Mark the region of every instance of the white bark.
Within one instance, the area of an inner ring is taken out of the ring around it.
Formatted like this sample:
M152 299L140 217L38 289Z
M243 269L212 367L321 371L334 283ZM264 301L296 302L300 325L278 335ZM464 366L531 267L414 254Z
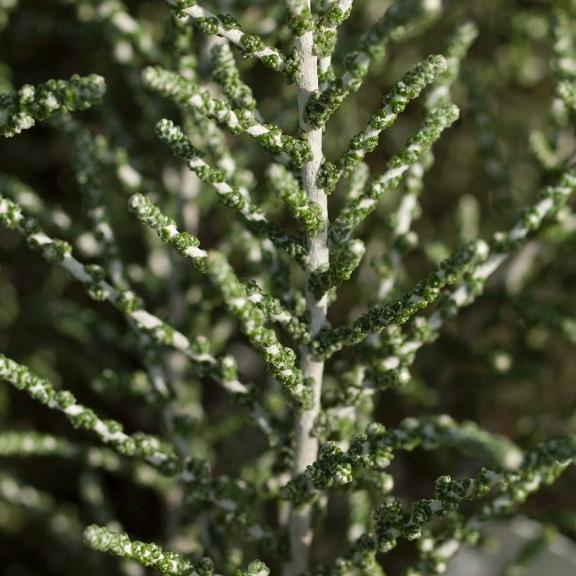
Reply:
M297 79L300 125L304 136L309 143L312 151L312 160L302 167L302 177L303 185L309 199L320 205L325 223L324 229L309 239L308 277L316 269L330 261L327 240L328 214L326 193L316 185L318 171L322 160L322 129L313 129L307 124L304 118L305 107L311 95L318 90L318 59L313 53L313 33L309 32L296 39L295 44L300 64L300 72ZM303 347L301 367L305 377L313 381L314 403L311 409L303 412L298 416L295 429L293 474L297 475L316 460L318 452L318 440L311 435L314 422L320 410L320 401L324 368L324 362L315 361L308 349ZM310 547L313 539L311 508L307 506L299 509L293 507L290 512L289 529L291 552L291 560L286 569L286 575L290 576L304 572L308 566ZM307 289L307 309L310 315L312 338L316 335L325 323L327 308L327 296L318 301Z

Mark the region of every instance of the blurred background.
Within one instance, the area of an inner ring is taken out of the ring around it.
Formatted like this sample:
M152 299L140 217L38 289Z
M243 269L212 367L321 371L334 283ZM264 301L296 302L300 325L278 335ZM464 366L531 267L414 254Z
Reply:
M416 37L392 44L385 59L373 67L365 84L336 114L327 131L327 157L335 159L378 106L382 95L414 64L430 53L442 53L448 36L462 20L473 20L480 30L453 93L462 119L441 138L421 196L422 212L413 227L421 242L407 254L397 291L413 285L462 242L478 234L484 238L509 227L519 208L533 202L540 187L552 181L560 165L575 154L574 124L555 106L552 21L556 7L576 12L574 2L526 0L445 1L444 16ZM419 354L410 382L400 390L380 394L377 418L391 428L407 415L447 413L459 420L469 419L526 447L548 437L576 432L576 298L576 220L569 207L492 279L482 297L447 325L439 339ZM147 382L124 320L109 305L94 302L60 270L43 262L16 234L0 228L0 351L74 392L80 400L105 415L122 421L128 430L163 431L156 410L142 399ZM97 73L106 77L108 91L103 107L78 114L79 119L129 155L174 217L180 220L178 194L182 168L156 140L152 127L163 115L177 119L177 111L139 86L138 72L157 57L146 45L126 63L116 38L99 15L96 1L2 0L0 6L4 18L0 35L0 85L3 90L71 75ZM16 459L0 457L0 516L0 572L5 576L114 575L136 569L88 552L71 534L102 515L117 519L130 533L145 540L170 542L175 550L194 551L195 519L177 537L171 536L166 507L168 489L144 478L135 485L128 476L93 469L73 459ZM110 172L103 171L107 200L130 277L149 308L189 335L215 335L216 345L237 356L242 372L255 381L264 379L262 365L242 337L231 336L236 328L215 298L207 279L170 255L126 210L127 193ZM68 137L52 125L44 124L0 144L0 173L22 179L52 211L52 226L73 242L85 261L98 262L99 255L72 164L73 151ZM181 414L182 426L203 431L200 438L191 440L191 454L211 457L216 472L234 474L264 450L264 439L241 419L228 397L208 382L186 388L191 412ZM557 483L531 498L523 511L532 530L520 532L522 542L543 542L535 555L559 545L563 555L576 535L576 472L568 470ZM434 478L447 472L458 477L474 473L475 464L446 450L400 455L392 467L397 493L408 501L429 495ZM0 430L38 430L82 442L87 439L54 414L0 383ZM296 107L277 104L295 100L294 88L258 64L239 59L242 74L254 92L264 117L294 135L297 124ZM217 11L231 10L245 28L262 34L284 49L289 37L274 30L274 17L284 18L279 1L204 2ZM188 222L207 247L217 246L227 231L243 234L207 187L198 186L196 221ZM377 290L377 278L367 262L341 290L330 317L336 325L361 309ZM375 175L423 120L423 106L416 102L398 121L367 160ZM387 249L400 190L386 198L361 229L376 248L375 257ZM346 55L364 29L383 13L389 1L358 0L336 53ZM162 0L125 2L147 33L161 46L169 14ZM319 534L327 546L318 556L328 558L344 542L347 519L335 496ZM228 142L239 162L261 177L268 160L250 139L230 136ZM415 552L413 544L403 543L384 561L387 574L401 574ZM253 194L275 221L291 226L285 213L267 195L262 182L254 182ZM206 75L207 38L197 33L189 48L197 56L200 76ZM509 560L483 566L478 574L518 575L525 572L505 572ZM515 538L516 524L494 527L495 539ZM185 383L195 377L175 358L180 379ZM454 567L453 576L474 574L470 563ZM250 266L237 257L238 271L250 275ZM22 496L21 486L34 486L39 492ZM331 199L334 214L341 201L337 192Z

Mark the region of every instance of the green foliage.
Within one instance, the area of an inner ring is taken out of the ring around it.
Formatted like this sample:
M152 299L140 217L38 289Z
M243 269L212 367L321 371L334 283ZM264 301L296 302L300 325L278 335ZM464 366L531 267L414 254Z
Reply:
M525 570L557 530L576 538L574 510L561 511L565 489L557 486L558 504L543 507L528 497L556 481L576 459L576 422L571 379L576 317L570 290L575 280L573 194L576 188L576 10L570 2L524 6L511 0L471 4L442 0L281 0L270 2L173 0L141 3L118 0L63 0L39 6L23 0L0 2L0 129L5 139L0 178L0 532L16 544L0 545L0 563L8 576L84 574L190 576L263 576L282 571L287 576L441 575L464 544L476 545L489 521L529 513L546 528L504 571ZM47 81L44 45L63 50L53 73L60 78L75 70L99 73Z
M26 85L16 91L0 94L0 106L2 113L0 120L1 132L4 137L11 137L33 127L38 122L60 113L77 111L86 109L101 101L105 91L105 82L102 77L95 75L84 77L75 75L69 80L51 80L38 86Z

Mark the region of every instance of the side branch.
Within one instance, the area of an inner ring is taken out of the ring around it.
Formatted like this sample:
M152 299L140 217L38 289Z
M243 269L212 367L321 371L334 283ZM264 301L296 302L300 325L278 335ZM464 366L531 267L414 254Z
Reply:
M323 445L318 459L301 475L293 479L282 488L282 494L285 498L301 502L316 500L323 491L333 487L349 484L364 470L375 470L380 473L389 468L398 451L412 451L418 448L426 450L436 449L438 446L453 447L464 453L477 455L485 463L509 469L516 469L521 465L523 457L521 450L513 443L505 437L490 433L471 421L457 422L447 415L405 418L396 429L387 430L381 425L371 424L366 432L353 439L348 450L343 451L333 442L328 442Z
M393 303L374 306L350 325L346 325L333 329L325 328L320 334L314 346L319 358L326 358L348 345L354 345L364 340L372 333L378 333L391 324L404 324L420 310L426 307L439 298L443 288L456 282L458 278L468 270L472 268L480 261L484 261L488 255L488 246L485 242L478 240L465 246L443 262L438 269L409 292L400 300Z
M535 491L543 484L551 484L576 458L576 437L570 436L541 443L532 450L526 453L523 464L518 470L506 471L482 468L474 477L454 481L450 476L442 476L436 479L433 497L415 501L407 510L398 498L389 497L374 511L374 530L360 536L345 554L338 557L331 568L321 571L323 575L335 576L339 574L353 572L360 558L367 563L378 553L387 553L396 547L400 537L413 541L421 539L435 517L446 517L449 513L457 511L466 502L488 497L477 518L482 521L511 514ZM446 547L445 559L451 557L461 543L455 538L450 547ZM421 576L437 572L424 571L409 571L410 576ZM432 546L429 551L438 551L438 547Z
M194 267L205 274L207 270L206 261L209 253L201 247L199 239L193 235L179 230L174 220L161 212L159 208L146 197L141 194L134 194L129 201L129 207L139 220L155 232L164 243L171 247L180 255L191 260ZM254 281L244 284L248 300L259 308L267 317L270 322L275 322L283 326L290 335L298 342L305 340L307 335L307 324L283 305L281 301L263 290Z
M122 558L132 560L143 566L155 569L163 576L209 576L214 573L212 563L208 558L198 562L191 562L181 555L163 550L160 546L135 540L131 540L127 534L119 532L113 532L107 528L91 524L84 532L84 540L89 547L95 550L109 553Z
M265 314L249 299L247 289L239 280L230 265L222 254L213 251L207 258L208 274L213 283L220 291L229 310L239 320L242 330L252 344L262 355L269 371L283 386L284 393L289 400L298 407L305 409L309 408L311 404L310 390L306 383L301 371L296 365L296 356L293 350L281 344L274 331L265 325Z
M177 471L180 465L173 448L153 436L141 433L129 435L124 432L122 426L119 422L111 420L104 420L98 417L94 411L78 403L73 394L65 390L57 391L49 381L36 375L26 367L15 362L0 354L0 380L5 380L18 389L26 392L35 400L54 410L62 412L74 427L95 433L101 441L114 447L120 454L141 458L168 474L172 474Z
M195 148L179 127L169 120L161 120L156 127L157 136L171 149L174 156L186 162L189 169L195 173L200 179L213 187L216 191L220 200L225 206L238 212L247 228L257 236L267 236L275 246L284 250L301 265L305 264L306 251L303 245L297 240L287 235L282 228L268 221L265 215L259 210L253 206L246 190L240 188L227 182L225 173L221 170L212 168L202 159L200 151Z
M197 4L196 0L166 0L174 8L179 17L188 18L207 35L217 35L225 38L240 49L245 56L258 59L267 67L284 74L288 79L293 80L296 71L294 63L283 55L277 50L266 45L259 36L248 34L242 31L237 21L230 14L216 15L209 10Z
M353 230L370 214L374 211L380 198L386 192L396 187L410 167L419 161L432 147L440 137L442 133L454 123L459 117L459 109L454 105L447 106L435 109L428 114L421 129L410 138L404 150L391 158L384 173L373 181L365 192L354 202L348 203L339 215L330 230L330 245L336 247L347 241Z
M417 65L403 77L401 81L383 98L382 105L371 118L367 128L355 135L350 144L349 148L336 163L326 162L323 166L319 177L321 185L329 192L333 191L342 176L349 176L354 169L365 157L368 153L373 151L378 144L381 133L391 127L410 102L418 97L427 86L435 81L439 74L446 71L447 65L445 57L438 56L431 56Z
M186 110L192 109L205 116L225 125L235 134L245 133L253 137L266 149L272 153L280 156L281 160L293 162L295 166L300 167L311 158L308 143L293 137L284 134L279 127L260 122L253 111L246 108L242 109L232 108L226 100L214 97L209 91L197 85L192 81L182 77L161 67L149 67L144 72L144 81L149 88L170 99L181 106Z
M417 351L425 345L435 340L445 322L454 317L460 309L472 303L482 292L487 281L515 250L522 246L531 235L539 231L544 222L564 206L568 199L576 190L576 170L568 169L554 185L548 186L541 191L539 201L530 207L521 211L512 227L505 231L495 233L491 239L489 253L485 259L477 261L465 277L460 280L453 289L440 295L438 309L428 318L417 317L417 321L402 335L389 352L370 365L365 386L373 386L382 389L403 382L402 373L413 363Z
M32 127L39 121L45 120L57 114L84 110L100 102L106 90L105 80L101 76L93 75L83 77L75 75L68 80L50 80L43 84L35 85L25 85L18 90L0 94L0 136L11 137Z
M306 121L316 128L324 126L341 104L350 94L359 90L368 71L370 64L375 60L381 58L389 41L395 37L429 19L437 14L441 6L440 0L397 0L390 7L379 21L375 24L360 38L358 50L351 52L344 58L345 72L342 76L330 83L321 93L314 95L307 104L306 111Z
M249 389L237 379L235 360L230 357L216 358L210 354L195 349L192 343L186 336L143 308L137 295L129 290L118 291L104 279L105 275L103 269L95 265L85 265L73 256L71 245L61 240L51 238L41 229L35 219L24 215L20 206L0 195L0 223L12 229L16 229L26 240L30 247L41 254L48 262L58 264L85 287L92 299L99 301L107 301L125 315L128 320L134 322L135 326L159 345L168 346L181 352L193 362L197 363L212 377L226 389L234 394L246 394Z

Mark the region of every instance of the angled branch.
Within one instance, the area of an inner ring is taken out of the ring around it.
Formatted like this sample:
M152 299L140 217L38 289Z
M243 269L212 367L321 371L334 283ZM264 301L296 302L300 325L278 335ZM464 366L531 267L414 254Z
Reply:
M279 164L272 164L267 172L268 181L274 195L278 195L287 205L291 214L309 234L313 234L321 230L324 226L324 222L320 207L316 202L310 201L297 179L283 166Z
M212 48L211 53L212 68L211 75L215 82L221 87L224 94L229 100L234 108L252 110L256 115L257 102L250 87L242 81L233 53L228 42L223 41Z
M338 28L348 19L352 11L352 7L354 0L330 0L326 9L318 19L314 33L315 54L321 58L330 57L333 53L336 45Z
M8 92L0 94L0 134L5 137L11 137L33 127L38 122L64 112L73 112L87 109L101 102L106 89L104 78L97 75L92 75L83 77L75 75L68 80L50 80L43 84L35 85L25 85L17 91Z
M206 89L199 86L193 82L174 73L160 67L149 67L144 72L144 80L147 86L173 101L186 109L193 109L214 120L225 125L235 134L245 133L253 137L267 150L293 162L295 166L301 166L310 156L309 147L305 141L283 134L280 128L276 126L262 124L250 109L231 108L225 100L216 98Z
M464 246L451 257L445 260L436 271L396 302L390 304L376 305L349 325L345 325L334 329L326 328L320 333L315 344L315 353L323 359L346 346L354 345L366 339L369 334L381 332L384 328L391 324L404 324L420 310L426 307L439 298L443 288L456 282L459 277L473 267L477 261L484 261L488 254L488 245L482 241L477 241Z
M139 433L131 435L124 433L122 425L118 421L101 419L90 409L78 403L72 393L66 390L56 391L51 383L47 380L38 376L26 367L11 360L4 355L0 355L0 379L8 382L18 389L26 392L35 400L54 410L62 412L74 427L92 432L103 442L110 445L123 455L145 459L151 464L171 474L178 470L179 462L174 450L169 446L155 437L147 434Z
M163 120L158 123L156 131L158 136L171 150L176 157L186 162L189 169L196 173L200 179L213 187L224 205L238 212L249 229L258 236L266 236L278 247L283 249L300 263L304 262L306 255L306 251L300 242L290 237L279 227L268 221L263 213L251 205L250 200L242 190L235 185L228 184L225 180L225 175L222 170L212 168L201 158L201 154L186 137L181 129L169 120Z
M111 554L124 559L132 560L143 566L157 570L163 576L209 576L214 573L211 561L206 558L197 562L191 562L179 554L166 551L156 544L146 543L136 540L131 540L127 534L119 532L114 532L105 527L90 525L84 532L84 540L87 545L94 550Z
M414 215L419 213L420 209L418 199L423 189L425 173L434 165L434 158L430 151L408 169L405 181L405 191L396 215L390 249L383 262L377 266L379 275L385 276L379 288L378 298L383 301L394 288L401 263L401 259L405 252L414 247L417 241L417 236L410 230ZM478 33L475 25L470 22L465 22L458 27L448 40L445 52L447 68L437 76L426 98L425 106L428 112L450 104L450 90L459 76L461 64Z
M494 464L509 469L516 469L522 464L523 454L517 446L505 437L490 433L471 421L457 422L447 415L403 419L397 428L389 430L380 425L371 425L366 432L353 440L349 449L344 451L338 448L334 442L326 442L321 449L319 458L300 475L294 478L283 487L283 496L301 504L316 498L326 489L351 483L361 470L376 470L381 473L391 465L397 451L412 451L419 447L425 450L432 450L438 447L454 447L467 454L473 454L482 458L487 464Z
M312 98L306 108L306 120L315 127L324 126L333 114L340 106L350 93L355 92L360 88L373 60L382 58L387 43L397 35L419 25L437 14L441 5L440 0L397 0L388 9L382 18L369 29L361 38L358 44L358 49L348 54L344 59L345 73L327 86L323 91Z
M206 274L208 252L201 248L199 239L188 233L179 231L174 220L163 214L158 207L142 194L135 194L130 198L129 207L139 220L152 229L164 243L170 246L183 257L190 258L197 269ZM249 294L249 300L265 313L269 321L276 322L283 325L291 336L297 341L301 341L306 337L307 325L293 314L277 299L265 292L254 283L245 286Z
M338 30L351 14L354 0L329 0L323 12L317 21L314 33L314 50L319 59L318 67L319 71L319 79L323 89L329 82L334 80L334 75L332 67L332 56L336 47L338 35Z
M439 75L447 70L447 62L443 56L431 56L418 64L402 78L398 84L383 98L382 105L371 117L368 127L354 136L349 148L337 162L327 162L323 165L319 177L319 182L328 193L334 190L341 177L350 175L356 166L364 159L366 155L374 150L378 144L380 134L392 126L411 101L417 98L426 87L437 79Z
M482 292L488 278L503 264L513 251L520 247L530 236L541 228L544 222L560 209L576 190L576 170L568 169L555 184L544 188L540 194L540 200L530 207L521 211L515 222L507 231L495 233L489 245L489 251L485 259L477 261L462 280L450 291L446 292L440 297L437 310L427 319L419 318L419 322L397 340L392 353L379 359L371 365L369 377L384 387L389 387L393 383L398 381L398 374L414 361L415 354L422 346L435 340L445 322L455 316L459 309L472 303Z
M166 0L176 12L178 17L190 19L202 32L208 35L215 35L223 37L239 48L244 56L257 59L270 69L283 73L290 81L294 79L296 72L296 66L290 58L283 55L277 50L266 45L259 36L243 32L235 19L229 14L215 14L200 5L194 0Z
M347 204L330 229L330 238L332 246L337 246L347 240L352 232L368 215L374 211L381 196L388 191L396 187L408 169L421 159L432 147L446 129L450 127L459 117L459 109L454 105L449 105L434 110L428 114L423 125L419 131L409 139L404 150L391 158L384 173L372 182L365 193L354 203Z
M250 299L246 287L239 281L230 265L222 254L214 252L207 257L208 273L212 281L219 289L229 310L240 322L242 330L255 348L260 351L270 372L282 385L286 397L298 407L305 408L309 406L311 401L311 391L296 363L296 356L294 352L280 343L274 331L265 325L265 314Z
M0 222L9 228L17 230L27 241L30 248L38 252L49 262L60 265L76 280L83 284L91 298L97 301L108 301L137 326L145 334L149 335L156 344L171 347L181 352L192 361L202 367L226 389L235 394L245 394L249 389L237 379L235 361L230 357L216 358L205 352L198 352L186 336L143 308L137 296L130 290L119 291L105 280L105 273L99 266L83 264L73 256L71 247L67 242L49 237L39 226L36 220L25 215L18 205L0 195Z

